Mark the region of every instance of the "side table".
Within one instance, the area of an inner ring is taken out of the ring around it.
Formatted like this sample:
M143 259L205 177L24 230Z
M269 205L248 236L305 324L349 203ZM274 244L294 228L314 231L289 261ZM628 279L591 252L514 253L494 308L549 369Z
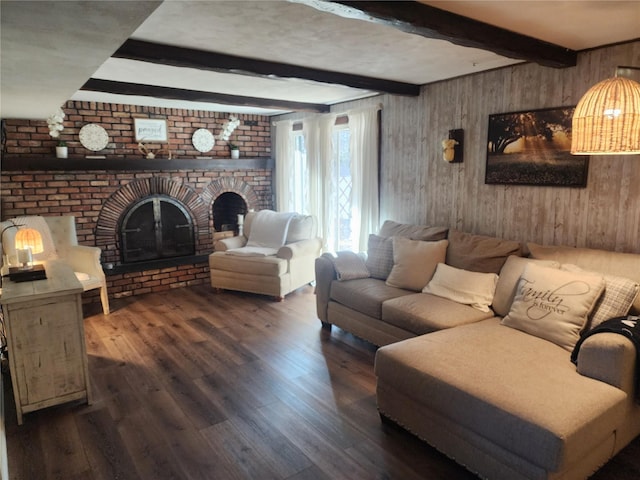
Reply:
M0 302L4 314L10 370L16 406L18 425L22 424L24 413L75 400L91 401L81 299L82 286L69 266L62 261L50 261L45 263L47 279L15 283L4 277Z

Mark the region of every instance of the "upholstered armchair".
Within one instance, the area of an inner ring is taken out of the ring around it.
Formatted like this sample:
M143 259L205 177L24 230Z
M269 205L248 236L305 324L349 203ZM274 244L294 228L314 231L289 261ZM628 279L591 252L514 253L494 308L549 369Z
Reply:
M24 225L39 231L43 240L44 252L34 255L34 261L44 261L56 258L65 262L72 268L82 286L84 291L99 289L103 311L105 315L109 314L110 309L105 275L100 262L101 250L97 247L78 245L75 222L75 216L27 216L14 218L0 223L2 250L5 259L2 266L2 275L7 274L9 266L16 264L15 239L17 228L12 228L11 224L18 225Z
M280 213L267 210L257 212L249 212L245 217L243 234L217 241L214 246L214 252L209 257L211 286L217 289L224 289L248 292L272 296L280 300L287 294L315 280L315 259L321 254L322 240L316 236L317 224L315 217L305 215Z

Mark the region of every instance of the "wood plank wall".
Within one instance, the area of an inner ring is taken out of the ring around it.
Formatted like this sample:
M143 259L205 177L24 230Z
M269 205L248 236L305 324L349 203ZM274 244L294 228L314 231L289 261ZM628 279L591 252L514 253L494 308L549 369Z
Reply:
M615 67L625 65L640 66L640 40L580 53L576 68L554 69L531 64L522 64L426 85L418 98L385 95L333 106L335 112L381 103L382 110L380 219L448 226L470 232L547 244L581 246L640 253L640 155L624 156L591 156L587 187L579 189L556 187L490 185L484 184L488 115L495 113L575 105L590 86L614 75ZM465 129L464 163L449 164L442 160L441 141L455 128Z

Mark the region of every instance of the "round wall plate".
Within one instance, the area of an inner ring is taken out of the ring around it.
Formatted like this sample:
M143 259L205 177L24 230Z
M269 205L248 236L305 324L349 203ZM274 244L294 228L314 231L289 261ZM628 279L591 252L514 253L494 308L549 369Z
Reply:
M213 134L207 129L202 128L195 131L192 136L192 144L198 151L203 153L208 152L214 147L215 141Z
M96 152L104 149L108 145L109 137L105 129L99 125L95 124L87 124L80 129L79 134L80 143L87 149Z

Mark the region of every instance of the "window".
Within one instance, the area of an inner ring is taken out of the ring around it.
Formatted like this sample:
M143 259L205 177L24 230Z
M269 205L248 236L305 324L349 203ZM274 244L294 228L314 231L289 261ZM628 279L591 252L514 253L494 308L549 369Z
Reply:
M294 131L292 134L294 147L293 156L292 176L291 181L292 210L297 212L306 214L310 213L309 196L309 172L307 159L307 155L304 137L301 131Z
M378 165L379 105L339 114L314 115L297 122L286 119L275 123L276 183L276 198L279 211L296 211L313 215L318 219L318 235L324 240L324 251L366 251L369 233L377 230L379 221L378 194Z
M336 219L337 224L334 227L337 234L335 238L337 242L335 246L337 251L344 250L354 250L354 246L353 232L351 223L352 217L352 186L350 144L350 131L347 125L339 125L334 128L333 133L333 146L332 173L333 183L336 187L332 201L335 207Z

